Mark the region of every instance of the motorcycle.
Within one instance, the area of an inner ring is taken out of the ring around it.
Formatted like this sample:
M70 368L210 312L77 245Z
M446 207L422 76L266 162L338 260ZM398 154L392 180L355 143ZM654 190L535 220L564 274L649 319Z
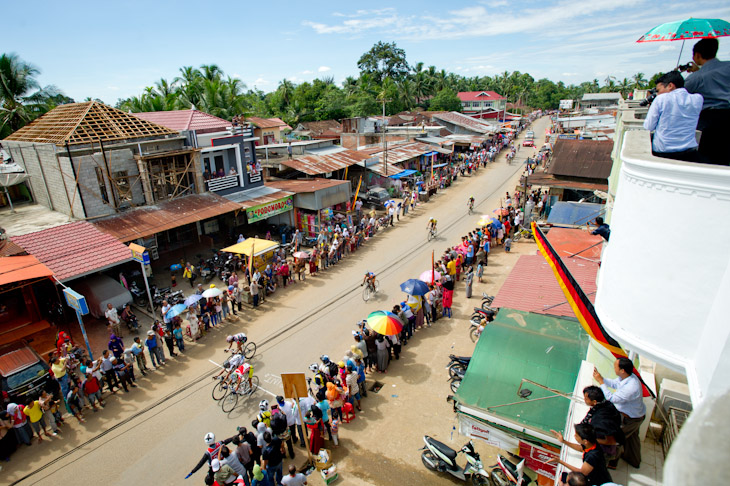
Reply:
M133 301L136 306L142 308L147 307L148 301L146 293L146 289L140 289L135 281L133 281L130 286L129 290L133 297Z
M494 299L494 296L490 296L484 292L482 294L482 300L481 307L486 310L490 308Z
M524 459L516 465L501 455L498 455L497 464L490 472L490 478L494 486L526 486L530 484L532 480L529 476L524 475Z
M492 321L498 310L490 308L474 307L474 312L470 319L473 322L479 322L483 319L487 319L488 321Z
M421 458L423 463L428 469L442 472L446 472L463 481L471 480L472 485L490 485L489 474L484 469L479 455L474 449L472 441L470 441L466 444L457 452L446 445L428 436L423 437L425 445L422 450ZM456 461L457 457L460 453L464 454L467 462L463 467L459 466Z

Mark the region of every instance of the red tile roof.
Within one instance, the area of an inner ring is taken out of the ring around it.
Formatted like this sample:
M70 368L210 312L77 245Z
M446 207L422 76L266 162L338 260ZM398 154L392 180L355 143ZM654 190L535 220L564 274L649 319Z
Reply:
M128 247L112 236L98 230L93 224L83 221L79 221L11 238L15 243L22 247L50 269L60 281L64 281L90 274L127 261L131 260L131 253Z
M494 91L473 91L471 92L461 92L457 93L457 95L461 101L485 101L500 100L505 98Z
M511 308L517 310L564 317L574 317L573 310L567 302L564 294L558 283L552 270L542 255L524 255L520 257L497 294L492 305L498 308ZM591 301L594 302L596 289L596 277L599 268L598 264L576 258L566 258L562 259L571 273Z
M581 252L576 258L581 257L585 259L600 260L603 245L596 245L596 243L603 243L603 238L598 235L592 235L590 231L574 228L562 228L552 227L547 233L547 238L557 253L562 258L566 258L571 255L576 253ZM589 250L585 250L592 246Z
M180 110L149 112L133 113L133 115L144 120L157 124L176 131L189 131L194 130L200 133L208 133L212 132L223 131L232 126L232 123L224 119L196 110Z

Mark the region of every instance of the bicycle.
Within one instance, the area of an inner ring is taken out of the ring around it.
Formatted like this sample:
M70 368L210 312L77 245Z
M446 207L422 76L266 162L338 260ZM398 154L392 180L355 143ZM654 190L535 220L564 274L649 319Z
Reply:
M243 347L242 351L236 350L235 354L242 354L247 360L251 360L254 356L256 352L257 348L256 344L252 341L248 341ZM229 350L227 349L223 352L228 352Z
M227 413L231 412L237 405L239 396L244 396L251 395L259 388L259 379L257 375L253 375L251 378L251 383L250 387L247 379L239 377L236 384L229 384L227 393L221 402L221 407L224 412Z
M367 286L363 289L363 300L366 302L374 295L379 291L379 281L375 279L373 283L368 282Z
M473 208L473 204L469 204L468 207L468 215L472 215L474 212Z
M211 393L214 400L219 401L224 398L227 392L230 385L227 380L225 380L223 376L215 378L217 381L213 388Z
M437 235L437 230L434 228L429 228L427 234L427 240L430 241L433 239L435 239Z

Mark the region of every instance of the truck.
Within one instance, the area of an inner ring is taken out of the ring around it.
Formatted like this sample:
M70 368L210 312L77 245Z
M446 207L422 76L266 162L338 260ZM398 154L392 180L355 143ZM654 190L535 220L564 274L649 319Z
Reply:
M49 366L25 341L19 341L0 348L0 386L3 392L7 393L10 400L16 403L24 403L29 399L35 400L44 389L48 391L52 390L52 379L49 374Z
M379 187L373 187L366 192L368 193L358 195L358 199L362 201L364 206L372 209L381 210L385 210L385 202L390 199L390 195L386 189Z

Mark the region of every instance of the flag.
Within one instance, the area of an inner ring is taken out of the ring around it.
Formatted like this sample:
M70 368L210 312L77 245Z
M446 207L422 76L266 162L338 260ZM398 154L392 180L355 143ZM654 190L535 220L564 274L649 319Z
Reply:
M253 277L253 270L252 272L255 251L254 247L256 242L252 242L251 253L250 257L249 258L249 266L248 270L250 278L251 277Z
M434 250L432 250L432 266L431 264L432 270L432 279L431 281L432 285L435 285L435 269L434 254Z
M568 303L582 326L588 335L608 350L617 358L628 357L626 352L617 341L608 334L602 325L593 305L581 288L538 226L534 221L531 223L534 236L540 252L551 267L560 286L564 293ZM633 370L644 386L644 396L654 395L640 377L638 370Z
M353 209L355 208L355 204L357 201L357 196L358 196L361 185L362 180L362 176L360 176L359 182L357 187L353 201L351 208Z

